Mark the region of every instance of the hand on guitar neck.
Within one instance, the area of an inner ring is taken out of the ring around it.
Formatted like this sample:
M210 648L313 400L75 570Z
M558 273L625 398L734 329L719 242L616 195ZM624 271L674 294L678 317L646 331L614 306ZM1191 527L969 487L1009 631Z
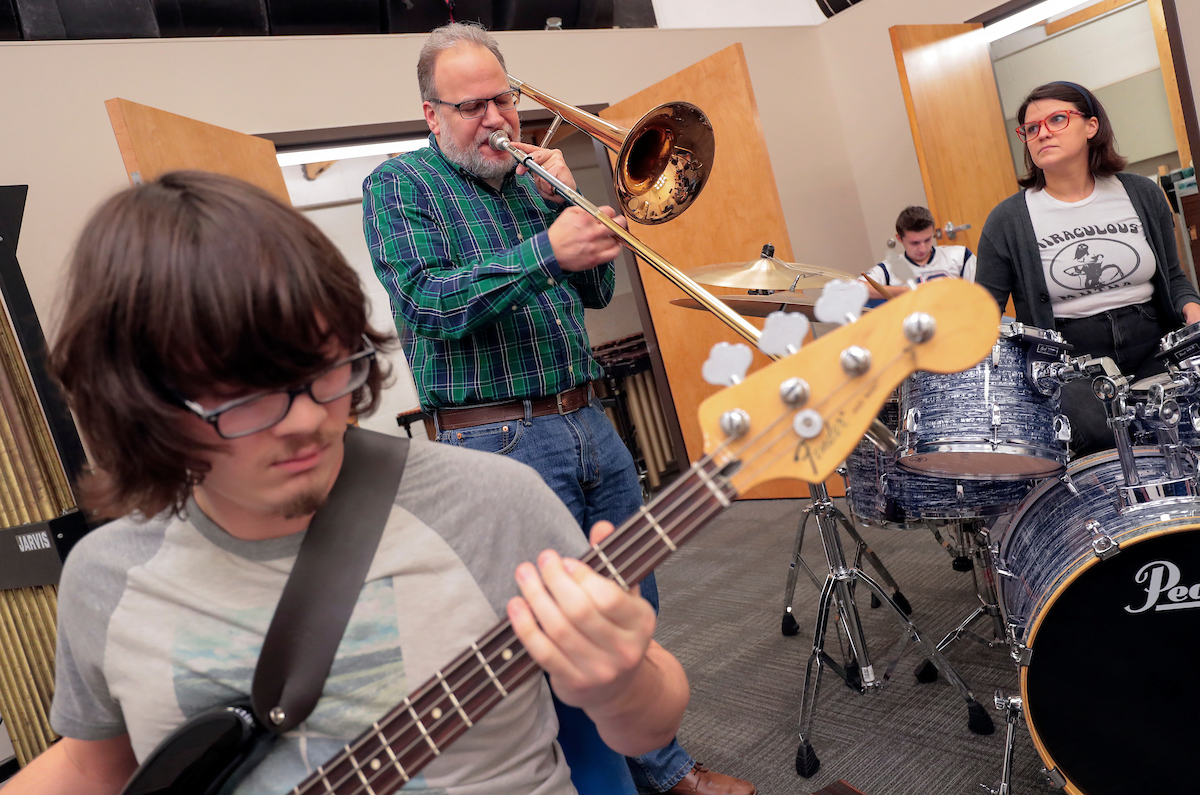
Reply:
M549 674L552 689L562 702L582 709L592 718L606 743L620 753L633 757L664 746L674 737L689 697L687 677L677 660L652 639L656 618L650 604L642 599L636 586L627 591L578 560L564 559L550 549L540 554L536 567L528 562L517 568L516 576L522 595L509 601L507 613L515 632L533 659ZM602 522L594 526L589 538L595 546L614 531L612 523Z

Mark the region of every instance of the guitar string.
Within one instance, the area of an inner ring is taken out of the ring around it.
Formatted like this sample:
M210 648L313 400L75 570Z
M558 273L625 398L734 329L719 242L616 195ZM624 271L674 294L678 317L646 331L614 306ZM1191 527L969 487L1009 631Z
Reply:
M517 677L524 676L528 671L540 668L523 646L518 644L511 659L507 662L497 665L495 669L498 678L518 665L526 662L531 663L515 673ZM395 771L390 769L390 762L384 759L387 750L381 748L376 751L368 751L369 756L363 761L368 765L377 758L383 763L378 771L372 771L372 776L363 784L351 790L345 795L356 795L365 791L381 777ZM504 698L494 686L490 678L479 685L464 698L460 698L460 703L465 704L477 697L482 691L487 691L480 711L483 715ZM416 749L420 751L414 771L421 769L431 757L435 756L422 735L399 752L400 756L408 755ZM351 763L351 770L337 782L331 785L336 791L362 771L362 764ZM392 742L411 729L412 725L405 725L389 740L385 729L374 733L390 746ZM434 720L427 730L438 728L450 720L456 710L447 710L442 718ZM702 517L699 523L684 535L695 531L714 515L725 509L719 506L710 510L710 516ZM642 577L655 567L659 561L655 561L641 570ZM461 727L460 732L466 728L461 720L455 723L455 727ZM435 702L439 704L447 697L443 695ZM343 760L339 760L329 766L334 767ZM297 787L296 792L305 792ZM652 547L662 551L663 547ZM374 789L368 790L379 795Z
M388 739L388 732L397 720L402 720L406 724L395 734L393 739L399 737L415 725L407 722L413 717L405 710L396 708L392 717L380 723L378 730L369 732L344 753L352 754L363 749L364 744L373 738L381 736L390 747L391 743ZM495 663L493 670L497 671L497 678L526 656L527 652L518 644L511 659L503 663L496 662L503 653L503 649L486 659L490 667ZM477 645L486 645L492 642L505 632L511 631L511 623L505 620L483 639L477 641ZM411 707L414 701L418 701L432 693L438 693L438 683L430 682L418 692L410 696L406 701ZM490 678L483 681L464 697L467 702L473 699L482 691L495 689L493 682ZM675 523L677 527L684 526L685 522L694 520L694 514L698 508L703 508L705 504L692 502L688 505L689 511ZM638 552L639 557L648 550L661 549L660 540L656 535L650 536L645 530L635 535L650 537L651 543L642 547ZM708 488L701 483L694 486L681 496L685 499L675 502L668 511L686 503L686 498L699 490ZM463 665L475 661L475 657L468 656L449 668L444 674L448 673L450 679ZM448 710L441 719L435 719L428 728L437 729L455 714L455 710ZM399 753L403 755L424 744L424 736L419 736ZM372 749L365 752L370 756L364 761L382 757L386 752L382 748L377 750ZM355 775L353 770L338 781L334 786L340 787ZM653 561L639 572L639 576L643 576L656 565L658 561ZM429 711L418 713L418 720L424 721L432 711L432 707ZM295 791L303 792L318 782L314 781L301 788L297 787ZM341 757L327 766L336 767L341 761L349 761ZM440 705L446 697L442 695L435 700L434 706ZM382 769L372 780L383 773ZM464 699L456 694L462 704ZM356 766L352 761L351 768Z
M694 471L702 477L701 482L694 484L680 495L673 493L684 489L693 479L685 477L670 486L655 502L662 503L669 497L679 498L664 510L657 512L661 515L675 510L697 492L709 489L704 483L712 478L701 469ZM322 767L335 767L343 761L348 761L347 757L360 750L377 735L386 736L386 732L396 720L411 719L406 710L397 708L392 710L394 714L378 725L378 729L369 731L357 741L343 749L339 758ZM651 527L636 532L622 549L626 549L638 539L650 536L653 543L639 550L639 556L649 549L653 549L660 540L656 532ZM482 638L475 643L479 646L485 646L495 641L498 637L511 629L511 623L506 620L500 623ZM411 707L413 703L438 690L438 683L433 679L404 701ZM444 677L458 673L462 666L473 662L478 658L468 655L442 672ZM292 791L303 794L318 783L319 779L325 777L318 774L317 778L309 782L303 782ZM475 697L481 690L493 686L489 678L467 696L468 700ZM600 559L591 548L580 561L590 563ZM506 670L516 659L515 653L508 663L496 665L501 671ZM401 753L407 753L416 745L420 745L424 738L422 736L411 744ZM352 772L333 785L339 787L354 776ZM604 547L605 542L615 541L619 534L614 532L599 546ZM378 758L384 751L367 751L371 759ZM714 451L720 451L736 440L730 440L719 445ZM500 652L486 660L489 666L504 652ZM697 464L711 463L712 456L708 456ZM446 719L436 720L430 726L435 728ZM675 524L682 525L690 516L686 515ZM430 713L418 714L418 719L423 721ZM411 727L405 726L396 736L398 737ZM640 514L630 519L635 522L643 518ZM639 576L643 576L654 567L650 566ZM440 704L442 697L434 703ZM525 652L522 646L519 653ZM445 713L448 720L450 713Z
M410 717L405 710L394 709L394 716L388 719L374 731L369 731L360 740L353 744L356 748L347 747L341 756L350 758L356 750L361 750L364 744L374 736L381 735L386 741L387 731L396 720L402 717L406 719ZM621 549L614 554L620 555L644 536L654 532L651 545L642 547L634 558L635 560L648 550L653 550L661 540L657 535L657 531L651 528L640 530L629 538ZM743 442L741 450L746 451L755 443L759 442L786 417L793 410L789 409L770 423L759 433ZM685 499L702 490L709 490L709 485L714 479L701 469L696 471L702 481L694 485L683 494L674 495ZM855 379L845 382L810 408L817 410L825 406L840 392L848 386L864 383ZM477 645L486 645L496 639L505 632L511 630L511 623L506 621L495 627L482 641L476 641ZM527 653L523 646L519 646L507 662L497 666L500 672L505 672L515 664L527 658ZM414 701L424 698L431 692L436 692L437 687L431 682L405 700L411 710ZM457 710L450 710L443 713L444 717L440 719L435 719L430 728L435 729L450 719L452 714L457 718ZM737 440L728 440L714 448L714 453L705 457L708 463L712 462L717 453L730 446ZM477 696L481 690L494 686L490 678L478 686L466 698L467 702ZM879 381L877 376L869 383L864 384L865 389L857 389L853 394L865 394L875 389ZM676 486L682 487L689 479L685 477L676 484L672 484L656 502L661 502L674 491ZM889 368L896 363L912 350L912 346L908 346L887 364ZM449 669L448 673L452 674L458 671L460 667L475 658L467 656ZM592 548L580 561L586 563L594 562L599 556L595 554L596 550ZM419 747L425 738L422 736L408 745L400 754L408 754L415 746ZM308 784L302 783L292 791L302 794L318 782L314 781ZM435 705L430 711L422 715L418 715L418 720L424 726L423 718L430 714L446 696L441 696L436 700ZM785 452L776 455L759 470L770 467L781 458L789 453ZM369 752L368 763L380 758L384 753L382 749L378 751ZM636 581L652 570L660 561L656 560L637 577L631 578ZM607 542L615 541L620 534L614 532L599 545L602 550ZM354 771L346 775L334 786L339 788L354 776ZM786 429L776 436L769 447L774 447L775 443L788 435ZM660 516L676 509L681 501L677 501L664 512L659 510ZM374 781L386 771L382 766L369 781ZM684 521L691 518L690 513L675 523L677 527L682 525ZM397 738L411 727L406 725L395 735ZM348 761L345 757L331 763L330 767L336 767L341 761ZM756 460L756 464L763 464L761 454L749 460ZM489 666L496 659L497 655L487 660ZM352 762L351 767L361 771L361 767ZM634 520L644 519L643 515L639 514ZM487 704L488 708L493 702L490 696ZM361 787L353 791L356 793L364 791ZM703 458L697 466L707 462ZM736 452L733 457L740 458ZM700 503L701 508L706 503ZM511 650L506 645L505 650ZM499 672L495 677L499 679ZM748 466L746 472L750 471Z
M386 748L366 750L367 755L361 763L357 760L350 761L346 756L354 754L353 750L343 751L342 756L322 767L334 768L343 762L349 762L351 769L336 782L328 782L328 774L318 775L317 779L297 786L292 792L302 793L307 791L322 779L326 780L327 785L337 790L364 770L363 766L377 759L382 763L378 771L372 771L372 776L362 785L350 791L349 795L363 792L383 775L393 772L390 760L385 759ZM394 716L380 723L377 730L370 731L356 744L361 751L362 744L373 738L387 744L390 749L393 742L414 727L414 723L407 722L392 736L388 737L388 731L397 720L411 721L411 716L405 710L394 710ZM528 660L534 669L538 667L523 646L518 643L515 647L507 647L514 652L508 661L492 665L502 654L503 650L487 659L498 680L516 666ZM503 697L495 687L493 679L487 678L466 695L455 694L461 704L468 703L487 690L481 713L485 713ZM418 749L422 752L417 760L421 764L413 770L419 770L433 754L423 734L419 735L397 754L400 758ZM426 729L427 733L438 729L458 716L456 709L448 708L441 718L434 719ZM713 515L723 510L723 506L710 510L710 516L706 516L680 536L681 539L696 530ZM424 719L448 697L445 693L437 698L429 711L418 715L418 719ZM668 555L662 555L659 560L653 560L639 571L638 576L644 576ZM431 692L437 693L437 686L430 686L420 695L409 696L408 702L419 700ZM658 545L656 536L652 544L639 551L639 556L649 550L663 551L665 547ZM511 629L511 624L505 620L500 626L506 630ZM701 508L712 503L693 503L693 508ZM695 520L694 509L689 512L688 520ZM454 726L464 726L459 717ZM524 675L526 670L520 670L518 676ZM681 520L676 526L684 525ZM469 656L467 660L475 659Z

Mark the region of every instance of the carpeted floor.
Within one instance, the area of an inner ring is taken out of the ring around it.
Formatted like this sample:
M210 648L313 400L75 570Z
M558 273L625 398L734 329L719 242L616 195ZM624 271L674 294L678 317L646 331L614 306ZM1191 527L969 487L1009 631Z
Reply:
M884 689L862 694L851 691L836 675L825 671L811 738L822 765L813 779L802 779L794 770L801 689L816 615L817 592L802 573L793 602L801 633L789 638L781 634L782 603L794 535L805 501L777 500L738 503L710 524L658 570L662 609L657 639L681 660L691 679L692 699L680 732L680 741L696 758L713 768L754 781L762 795L811 793L841 778L869 795L979 795L999 785L1005 732L1003 716L992 707L996 688L1017 695L1017 674L1006 652L964 638L948 648L947 657L991 715L997 728L992 736L978 736L968 731L966 704L943 678L931 684L918 684L912 672L922 655L911 646ZM949 555L926 530L902 532L863 527L860 531L885 564L914 608L912 620L935 644L977 605L970 573L953 572ZM1014 766L1013 795L1039 795L1058 791L1046 782L1027 730L1021 723ZM860 594L860 611L877 672L900 636L900 626L891 611L869 608ZM814 521L810 521L803 556L821 577L825 566ZM828 650L842 660L838 635L831 629Z

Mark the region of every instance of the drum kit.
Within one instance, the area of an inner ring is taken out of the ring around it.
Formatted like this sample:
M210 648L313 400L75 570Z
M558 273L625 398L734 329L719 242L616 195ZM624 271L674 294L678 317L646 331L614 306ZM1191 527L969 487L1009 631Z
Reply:
M790 610L798 566L803 566L822 592L802 700L797 772L811 777L819 765L808 738L822 668L828 667L857 690L877 690L892 675L898 656L879 673L871 663L853 595L858 582L895 615L904 630L896 654L910 642L919 645L967 702L971 730L991 734L993 722L940 652L985 615L993 620L991 645L1007 648L1019 668L1020 696L995 698L1009 728L999 795L1009 795L1014 732L1022 715L1052 782L1077 795L1197 791L1187 751L1200 741L1200 726L1190 715L1200 693L1189 667L1200 660L1200 483L1200 323L1167 335L1160 344L1167 375L1130 384L1110 359L1072 358L1059 335L1014 323L1002 327L991 356L969 371L953 375L917 374L902 386L889 418L887 409L846 463L850 505L858 522L898 528L921 526L953 529L959 569L974 569L980 606L938 645L926 640L908 617L910 608L886 568L818 483L797 532L783 623L785 634L799 631ZM710 174L714 152L712 125L701 110L683 101L657 106L626 130L509 78L510 84L549 109L556 118L576 127L616 153L614 187L621 212L632 221L651 225L674 219L694 202ZM805 291L845 279L843 273L779 260L769 246L750 263L724 263L681 271L523 153L499 130L488 141L546 181L685 294L678 302L711 312L748 343L759 344L765 334L744 318L782 311L821 319L820 301ZM1059 388L1064 382L1087 377L1107 410L1116 450L1068 462L1069 423L1060 415ZM828 566L821 584L799 557L806 522L814 515ZM850 644L852 657L840 666L823 648L831 609ZM698 283L746 291L721 301ZM845 558L838 526L856 542L852 561ZM858 567L864 557L891 592ZM927 660L917 672L928 681L938 673ZM787 353L758 345L774 359Z
M919 645L929 658L916 670L919 681L932 681L940 670L968 703L972 731L991 734L992 723L940 652L964 635L1009 653L1018 670L1020 695L995 694L995 704L1008 726L998 795L1010 795L1014 743L1022 717L1052 784L1076 795L1123 795L1145 791L1186 792L1199 788L1186 750L1200 740L1200 725L1190 716L1200 691L1188 669L1200 656L1200 323L1165 335L1159 348L1167 373L1131 383L1108 358L1072 357L1069 345L1056 333L1011 322L1001 325L993 353L973 368L956 374L915 373L878 415L898 441L895 448L864 438L846 461L847 505L858 524L896 530L927 529L953 553L955 570L973 572L979 606L937 645L927 642L908 618L911 607L878 557L819 486L798 528L785 597L783 633L799 632L791 606L799 570L803 569L822 593L802 698L797 772L811 777L820 766L809 740L822 667L827 667L853 688L865 692L884 685L908 640ZM824 285L830 272L776 260L766 247L761 259L742 265L747 276L739 281L734 263L690 270L702 282L757 291L748 303L756 316L779 310L811 313L813 304L797 287ZM1061 412L1059 389L1067 381L1090 378L1094 395L1105 404L1115 448L1069 462L1070 423ZM856 581L870 588L872 607L885 605L898 615L905 633L881 676L870 660L853 595ZM799 555L809 516L816 517L829 570L823 584ZM849 643L849 660L839 664L823 649L830 610ZM855 550L848 561L837 530L848 532ZM864 557L891 593L858 567ZM991 624L983 636L970 629L979 620ZM723 299L735 306L745 295Z

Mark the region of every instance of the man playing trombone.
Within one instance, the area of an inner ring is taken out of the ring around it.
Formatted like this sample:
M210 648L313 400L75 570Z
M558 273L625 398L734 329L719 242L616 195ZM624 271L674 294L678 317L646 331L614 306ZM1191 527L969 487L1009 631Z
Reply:
M425 117L431 131L429 147L391 159L369 176L364 185L364 230L376 272L388 292L423 408L434 418L438 441L507 455L532 466L555 491L585 530L601 519L620 524L642 505L634 461L591 393L590 383L604 372L591 356L583 309L605 307L613 295L618 244L609 229L582 210L566 205L547 182L516 165L511 155L488 145L490 133L503 130L516 147L568 186L576 184L560 152L520 143L519 92L509 86L503 57L494 38L477 25L453 24L434 30L421 52L417 70ZM754 795L753 784L704 769L676 743L626 764L603 747L586 717L559 704L562 743L580 793L633 793L631 773L639 791L728 795ZM643 595L657 608L657 591L652 575L642 582ZM520 511L497 493L496 511Z

